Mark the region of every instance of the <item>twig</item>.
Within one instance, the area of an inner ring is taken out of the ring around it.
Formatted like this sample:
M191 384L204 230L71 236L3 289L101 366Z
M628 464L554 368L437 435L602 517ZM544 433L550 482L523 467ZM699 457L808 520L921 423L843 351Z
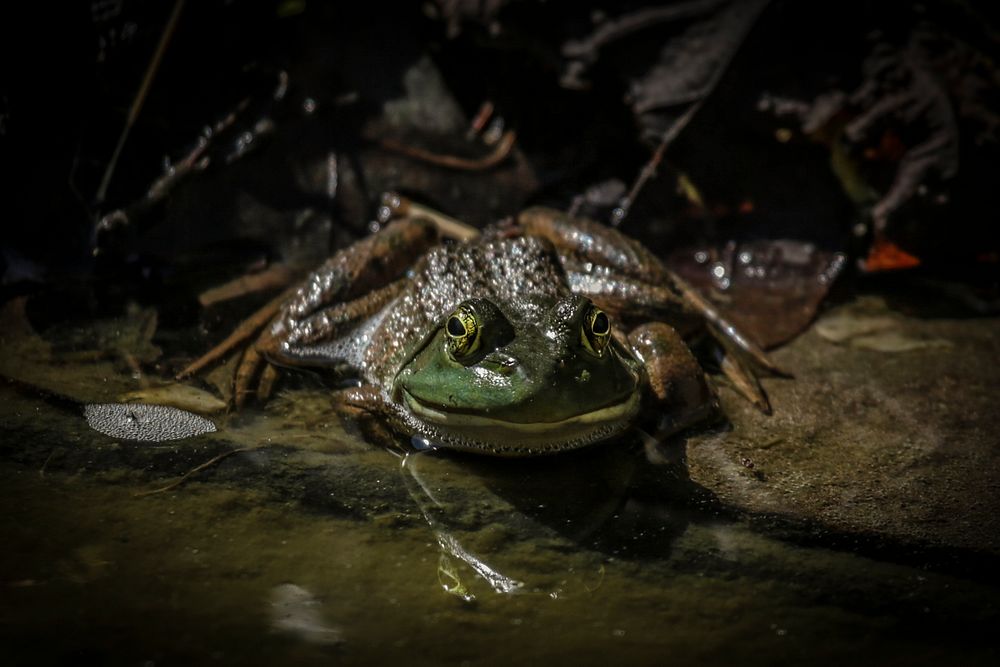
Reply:
M228 282L205 290L197 297L201 307L207 307L217 303L235 299L253 293L263 291L277 287L286 287L294 278L295 272L285 265L277 264L257 273L244 275Z
M716 65L706 84L701 87L698 99L675 121L663 132L659 145L651 158L643 168L628 194L612 214L612 226L618 226L624 220L639 193L649 179L654 176L666 150L698 111L717 86L754 21L752 16L740 30L741 34L733 36L736 46L730 50ZM676 11L694 14L710 10L716 3L712 0L705 1L693 0L688 3L675 6ZM768 2L764 0L757 3L753 13L758 14ZM659 18L670 20L668 7ZM632 26L626 26L626 35ZM610 37L618 37L609 33Z
M648 8L628 13L616 20L608 22L583 39L567 41L562 48L562 56L572 58L585 58L593 61L597 61L597 52L604 46L656 25L681 20L708 13L724 3L720 0L692 0L688 2L661 7Z
M252 337L273 318L280 312L282 306L294 293L296 288L292 287L273 299L243 322L223 341L217 345L204 355L190 364L175 376L176 380L181 380L198 372L202 369L220 359L238 346Z
M145 73L142 83L134 98L125 124L120 135L118 142L106 168L100 185L95 196L98 203L103 202L119 157L130 131L137 119L159 67L163 56L175 30L180 15L184 5L184 0L176 0L170 17L161 35L160 40Z
M470 125L469 131L467 136L471 139L482 132L493 113L495 108L493 102L486 100L481 106L475 117Z
M637 196L648 181L655 176L667 148L687 125L703 104L704 96L699 101L693 104L675 121L667 128L661 136L660 142L650 159L643 167L628 193L620 202L619 206L614 209L611 222L613 226L619 226L627 216Z
M512 130L508 130L503 135L492 152L481 158L467 158L459 156L438 154L424 149L407 145L391 139L381 139L377 142L384 148L401 154L411 158L435 165L465 171L481 171L489 169L499 164L508 157L514 145L516 138L516 133Z
M133 497L144 497L156 494L167 492L178 487L194 475L218 463L231 455L253 449L249 447L239 448L220 454L190 470L178 479L168 485L155 489L134 494Z
M57 449L53 448L41 467L39 471L39 477L44 479L45 475L45 471L49 463L56 453Z
M391 215L409 216L423 218L433 223L443 236L461 241L468 241L481 235L479 229L444 214L431 208L412 201L408 198L392 192L388 192L382 195L383 207L387 208L386 219Z

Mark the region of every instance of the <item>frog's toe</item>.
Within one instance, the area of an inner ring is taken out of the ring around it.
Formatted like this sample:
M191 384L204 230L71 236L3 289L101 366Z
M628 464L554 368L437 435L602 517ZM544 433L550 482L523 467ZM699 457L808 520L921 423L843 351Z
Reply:
M266 364L266 360L254 345L245 350L237 368L234 378L233 402L237 409L242 408L251 394L257 394L256 390L251 388L261 372L261 367Z
M753 370L740 358L739 354L721 345L715 352L720 369L736 391L764 414L772 415L772 408L767 395Z
M261 372L257 387L257 399L261 401L266 401L272 394L275 385L280 376L280 372L277 366L271 363L266 362Z

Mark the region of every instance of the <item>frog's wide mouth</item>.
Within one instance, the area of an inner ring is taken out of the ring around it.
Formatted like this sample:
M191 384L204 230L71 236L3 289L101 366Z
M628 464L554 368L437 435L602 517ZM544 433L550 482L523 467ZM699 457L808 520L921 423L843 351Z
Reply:
M529 450L534 453L579 447L617 434L629 426L640 405L640 392L631 392L620 400L589 411L552 421L519 422L460 411L450 411L446 407L427 403L403 388L402 395L409 411L422 422L435 426L452 436L450 444L454 447L457 441L463 443L459 448L472 450L497 449L491 443L503 443L513 453Z

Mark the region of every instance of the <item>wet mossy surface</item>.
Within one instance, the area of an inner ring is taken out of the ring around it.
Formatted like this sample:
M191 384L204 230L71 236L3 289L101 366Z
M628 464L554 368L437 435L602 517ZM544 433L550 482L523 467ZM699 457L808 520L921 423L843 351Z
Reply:
M109 358L69 358L59 349L5 339L4 375L27 374L2 386L2 581L0 634L10 664L177 662L267 664L276 662L368 664L378 662L497 664L572 659L586 665L604 661L780 664L810 661L868 664L994 663L1000 552L997 443L998 321L992 318L922 317L868 294L831 308L812 329L774 355L794 379L764 379L775 413L764 417L723 385L719 389L727 420L655 446L635 438L573 454L532 461L504 461L423 453L408 456L367 442L330 412L327 394L320 387L290 385L274 403L241 414L215 414L218 432L170 443L118 441L88 428L77 400L108 400L137 386L126 365ZM147 495L208 460L243 447L170 491ZM519 583L514 593L496 593L489 577Z

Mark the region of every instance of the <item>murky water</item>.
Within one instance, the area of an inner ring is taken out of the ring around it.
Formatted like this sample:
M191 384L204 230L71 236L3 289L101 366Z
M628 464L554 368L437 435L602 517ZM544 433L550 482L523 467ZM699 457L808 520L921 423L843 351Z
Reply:
M508 664L512 663L733 664L993 664L997 657L998 585L991 556L909 541L740 506L691 477L689 459L715 442L747 436L722 428L656 447L637 439L543 460L505 461L373 447L343 427L328 409L326 394L315 385L294 386L264 409L214 418L219 431L162 444L120 440L88 428L81 407L86 402L114 400L138 384L130 365L114 354L81 354L80 344L61 344L6 328L2 374L19 379L0 387L2 521L0 643L4 664L383 664ZM121 321L104 350L134 351L149 342ZM200 465L237 449L170 490L151 494Z

